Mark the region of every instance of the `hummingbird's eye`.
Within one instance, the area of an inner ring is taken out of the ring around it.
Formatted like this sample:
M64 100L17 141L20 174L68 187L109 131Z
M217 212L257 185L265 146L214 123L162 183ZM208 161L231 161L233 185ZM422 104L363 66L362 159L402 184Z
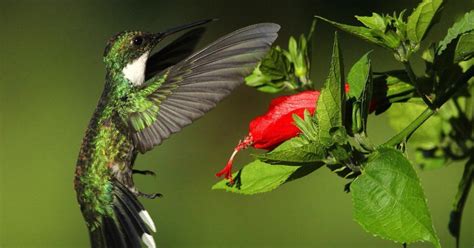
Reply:
M134 37L132 41L133 45L138 46L142 45L143 41L143 37L139 36L135 36L137 37Z

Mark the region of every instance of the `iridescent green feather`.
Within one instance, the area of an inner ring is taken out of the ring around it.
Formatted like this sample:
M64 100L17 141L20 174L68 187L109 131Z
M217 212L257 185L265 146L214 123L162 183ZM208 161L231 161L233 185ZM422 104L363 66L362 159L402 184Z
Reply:
M91 163L80 179L83 186L83 198L86 214L95 220L89 223L92 231L101 224L101 216L113 216L113 211L112 206L113 200L112 189L113 187L110 176L110 171L108 166L106 166L116 155L119 150L118 146L125 141L125 136L121 135L117 128L112 125L105 128L101 128L95 138L91 143L96 148L93 150ZM103 119L98 122L108 121Z
M165 80L166 76L165 75L158 78L144 88L132 91L128 95L125 100L117 103L117 112L123 121L131 128L133 132L138 132L151 125L155 122L160 110L159 106L164 97L157 96L154 92L156 92Z

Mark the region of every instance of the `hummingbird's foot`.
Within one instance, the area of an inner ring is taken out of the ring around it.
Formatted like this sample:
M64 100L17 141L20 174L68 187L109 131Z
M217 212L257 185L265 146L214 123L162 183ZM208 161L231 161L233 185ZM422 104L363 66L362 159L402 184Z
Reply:
M146 175L156 176L155 172L154 172L150 170L139 170L133 169L132 172L133 174L137 174Z
M138 191L137 191L136 195L150 199L160 198L164 196L160 193L155 193L151 194L145 193Z

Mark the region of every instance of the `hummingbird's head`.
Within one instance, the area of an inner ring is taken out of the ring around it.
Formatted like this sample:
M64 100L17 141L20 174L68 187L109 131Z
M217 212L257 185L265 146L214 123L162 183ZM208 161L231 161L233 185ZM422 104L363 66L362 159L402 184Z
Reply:
M205 24L216 19L206 19L183 25L169 29L163 32L153 33L138 31L127 31L121 32L112 37L108 42L104 52L104 61L108 71L119 73L134 86L140 86L144 81L145 75L146 63L152 50L161 40L170 35L181 31Z
M112 70L115 72L122 73L124 78L128 80L134 85L139 85L143 83L146 63L150 53L156 45L163 37L163 33L155 33L157 34L139 31L125 31L115 35L109 40L104 52L104 61L108 70Z

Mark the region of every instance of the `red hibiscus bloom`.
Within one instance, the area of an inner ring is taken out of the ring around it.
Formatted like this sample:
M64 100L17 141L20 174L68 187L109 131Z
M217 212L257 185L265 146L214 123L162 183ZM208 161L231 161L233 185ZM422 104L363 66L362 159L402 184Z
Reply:
M307 110L312 114L316 111L316 104L320 94L320 91L305 91L297 94L278 97L271 101L268 111L263 115L257 117L250 122L249 129L249 133L235 148L226 166L221 171L216 174L217 177L223 176L232 182L232 165L234 157L240 150L245 149L252 145L254 148L271 150L285 141L298 135L300 132L299 128L293 123L293 114L303 117L304 111Z

